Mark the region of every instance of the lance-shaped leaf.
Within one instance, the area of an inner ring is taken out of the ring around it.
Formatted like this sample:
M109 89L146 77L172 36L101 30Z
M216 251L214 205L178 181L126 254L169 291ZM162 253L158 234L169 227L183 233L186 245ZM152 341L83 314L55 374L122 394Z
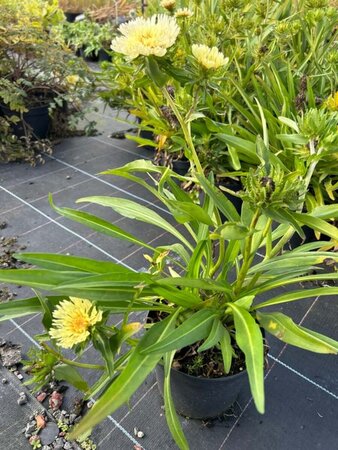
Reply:
M173 331L163 339L151 344L151 345L142 349L141 353L144 354L154 353L159 354L163 354L169 351L176 350L192 344L202 339L205 339L210 333L213 321L217 314L213 310L203 309L193 314Z
M202 303L202 299L190 292L180 290L171 286L163 287L155 285L152 289L157 294L170 302L174 303L179 306L186 307L184 308L189 308L193 307Z
M87 383L80 374L74 367L64 364L54 366L54 370L53 368L55 379L61 381L65 381L69 383L79 390L86 392L90 389Z
M271 313L265 313L257 312L257 318L261 326L267 331L282 341L287 343L316 353L337 354L338 352L338 342L321 334L295 324L291 318L279 312Z
M337 227L328 223L324 220L309 214L293 213L294 217L300 222L305 225L336 240L338 240L338 231Z
M69 208L64 208L58 207L53 204L51 194L49 198L51 205L57 213L67 218L80 223L94 230L107 235L121 240L125 240L133 243L140 246L150 249L154 251L155 249L151 246L129 233L105 220L98 217L94 215L81 211L76 210ZM123 198L122 203L125 201Z
M198 351L198 352L202 352L213 347L218 344L221 340L223 335L223 332L224 328L219 318L215 318L213 322L211 330L209 334L205 340L202 345L199 346Z
M47 270L37 270L33 269L29 270L25 269L9 270L5 270L0 270L0 280L9 283L33 287L39 289L47 290L51 289L59 284L68 282L79 279L79 278L89 276L84 272L69 271L59 272Z
M292 291L288 293L280 295L271 299L256 305L251 309L261 309L261 308L300 300L306 298L316 297L321 296L329 296L338 295L338 287L321 287L323 288L305 289L298 291Z
M259 326L255 321L251 314L246 310L232 303L228 303L227 306L229 306L233 312L236 332L236 341L239 347L245 355L245 363L248 374L251 391L257 410L263 414L265 409L264 404L264 355L263 338Z
M168 426L171 433L176 443L181 450L189 450L189 446L187 441L183 433L181 425L177 415L171 393L170 380L171 369L173 358L176 352L174 351L166 354L164 358L164 388L163 390L165 406L165 414Z
M193 221L197 221L209 225L214 225L210 217L200 206L195 204L191 202L190 203L181 201L169 200L168 199L167 203L171 211L175 218L179 223L183 223Z
M44 269L63 271L81 271L91 273L108 273L119 272L132 273L131 270L121 265L112 262L96 260L87 258L69 255L65 255L45 253L15 253L15 258L40 267Z
M188 248L192 248L191 245L178 230L154 211L136 202L126 199L101 196L94 196L79 199L76 203L88 202L111 208L123 216L132 219L151 224L164 230L175 236L177 238L181 240Z
M224 368L225 373L229 373L231 367L233 354L233 348L231 344L231 339L229 331L224 327L223 326L222 335L220 340L220 344L223 362Z
M153 343L166 337L172 328L176 321L179 310L177 310L177 314L173 314L162 321L157 323L150 328L141 340L130 357L126 366L114 382L105 391L82 420L70 434L70 440L75 439L90 430L107 416L117 410L120 406L128 401L132 394L136 391L156 365L162 356L157 354L144 355L140 352Z
M38 297L31 297L31 298L9 301L11 302L0 303L0 321L8 320L10 319L38 313L43 312L43 307ZM51 304L54 305L56 304L64 298L64 296L56 296L50 297L49 295L48 299Z

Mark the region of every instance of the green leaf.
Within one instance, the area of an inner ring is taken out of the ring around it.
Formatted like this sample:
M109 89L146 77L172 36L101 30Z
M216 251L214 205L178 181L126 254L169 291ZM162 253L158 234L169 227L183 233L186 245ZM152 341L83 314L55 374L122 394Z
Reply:
M163 393L164 391L165 412L167 423L170 431L176 443L181 450L189 450L189 446L184 434L176 412L174 403L172 398L171 391L170 381L171 369L175 351L171 352L172 353L167 353L164 357L164 386Z
M170 209L176 220L180 223L184 223L188 221L197 221L209 225L214 225L211 219L205 211L199 206L193 203L184 202L171 200L168 200L167 203Z
M217 315L214 311L207 309L203 309L193 314L167 336L162 340L152 344L141 351L142 354L150 354L154 353L159 354L163 354L169 351L180 349L207 337L210 333L213 321Z
M215 231L215 235L220 234L220 235L223 239L231 241L234 240L240 240L245 239L248 235L249 237L249 229L246 227L240 224L229 222L227 222L220 227L216 230Z
M146 378L153 370L160 359L162 355L156 354L144 355L141 351L153 343L165 338L171 330L175 323L180 310L177 310L176 314L169 316L161 322L157 323L150 328L141 340L130 357L129 361L121 373L105 391L78 425L74 428L68 439L73 440L86 433L107 416L115 411L122 405L128 401L132 394L136 391Z
M79 199L78 198L77 203L88 202L111 208L123 216L132 219L147 223L158 227L170 233L180 240L189 248L191 248L190 244L178 231L178 230L154 211L129 199L98 196L93 196Z
M49 301L48 298L44 297L38 292L33 290L35 293L40 302L43 313L42 323L47 330L51 327L53 318L52 315L52 306Z
M228 303L227 305L233 311L236 333L236 341L239 347L245 355L245 363L248 374L251 391L258 412L264 414L264 355L263 338L259 326L249 312L244 309L239 307L232 303Z
M334 226L329 224L325 221L319 218L312 215L308 214L293 213L296 219L303 224L304 224L315 230L328 236L336 240L338 240L338 231L337 227Z
M212 279L202 278L204 279L196 278L174 277L176 278L165 278L156 280L156 283L162 285L170 285L200 289L207 290L212 290L222 292L226 292L230 293L232 291L230 285L226 281L218 282Z
M4 282L15 284L28 286L44 290L48 290L62 283L79 279L79 278L88 276L86 273L73 271L69 272L56 272L48 270L31 269L29 270L25 269L7 270L0 270L0 280Z
M325 336L307 329L294 323L291 318L279 312L271 313L265 313L257 312L257 318L261 326L267 331L279 339L284 342L316 353L333 354L338 354L338 342Z
M299 300L313 297L338 295L338 287L321 287L323 288L305 289L298 291L294 291L278 296L266 301L256 305L252 308L255 310L265 307L271 306L279 304L287 303Z
M55 378L60 381L65 381L71 384L77 389L81 391L86 392L90 389L87 383L75 368L66 364L62 364L54 367L53 369Z
M146 69L147 73L154 82L158 87L163 87L169 79L168 75L164 72L162 72L157 62L154 57L148 56L146 59Z
M202 345L199 346L198 351L198 352L202 352L216 345L221 341L223 334L223 330L224 328L219 318L215 318L213 322L212 327L210 333L205 340Z
M231 339L229 331L223 326L222 335L220 340L220 344L223 361L224 369L225 373L228 374L230 370L232 362L233 349L231 343Z
M21 300L13 300L9 302L4 303L0 303L0 321L8 320L12 318L15 318L38 313L43 312L43 310L40 301L37 297L34 297ZM54 305L64 298L64 296L57 296L53 297L48 297L49 301Z
M60 271L82 271L90 273L113 273L114 271L119 272L132 273L131 270L121 265L110 262L68 255L53 254L45 253L15 253L15 258L29 263L33 265L36 265L44 269Z
M179 306L186 307L184 308L189 308L193 307L202 303L202 299L190 292L180 290L175 288L171 286L165 287L158 286L154 286L153 291L157 294L170 302L174 303Z
M64 208L56 207L52 202L51 196L50 201L52 207L61 215L67 218L77 222L81 223L94 230L109 236L119 239L128 241L146 248L150 249L154 252L154 248L136 237L118 227L103 219L97 217L91 214L81 211L76 210L69 208Z
M226 218L232 222L237 222L241 219L239 215L231 201L226 198L224 194L202 175L196 174L196 177L206 194L211 197L220 212L224 214Z

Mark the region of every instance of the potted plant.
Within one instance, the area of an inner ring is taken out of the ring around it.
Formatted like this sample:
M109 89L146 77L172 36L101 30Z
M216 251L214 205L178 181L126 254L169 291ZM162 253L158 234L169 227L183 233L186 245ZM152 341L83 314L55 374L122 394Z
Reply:
M91 388L85 385L87 398L98 392L102 392L96 403L74 431L73 436L79 436L127 401L151 371L162 361L165 369L158 376L164 380L163 390L168 424L179 447L188 448L177 418L171 392L170 378L178 378L177 367L187 371L187 366L195 365L198 374L202 365L209 365L208 370L217 377L212 383L221 386L221 381L236 365L246 370L228 379L233 393L228 402L235 401L237 390L230 384L248 376L253 397L258 411L264 413L264 340L263 329L287 343L317 352L338 353L338 342L298 325L278 310L278 305L311 297L338 293L337 288L327 286L296 290L275 297L274 289L279 286L294 285L305 280L337 280L338 272L313 274L310 270L328 259L336 263L338 258L334 253L319 250L323 242L307 245L278 255L280 238L290 224L301 234L300 223L307 223L337 240L338 231L320 218L326 214L338 216L338 208L324 207L314 215L294 212L304 183L284 176L280 168L263 166L246 180L241 216L208 178L197 172L190 178L177 175L169 169L155 166L150 161L137 161L106 172L133 180L149 190L171 211L176 221L188 230L189 238L177 228L153 211L130 200L107 197L91 197L78 200L110 207L124 216L157 226L175 237L175 243L155 248L104 220L81 211L53 206L58 213L108 235L136 243L145 248L150 266L149 273L138 273L113 263L68 256L45 254L21 254L16 257L39 267L31 270L0 270L0 280L50 291L45 297L41 295L0 305L0 315L11 318L42 311L47 331L40 339L46 356L51 353L55 356L53 368L58 377L72 381L63 369L66 360L62 355L62 347L75 349L80 354L90 340L102 354L105 364L100 382ZM202 385L208 382L197 379L200 400L198 411L179 407L179 412L197 417L218 415L230 405L221 401L217 406L203 399ZM175 179L192 181L201 187L204 198L198 205L175 183ZM135 311L151 311L152 322L145 325L132 319ZM108 316L116 313L125 314L121 328L107 325ZM156 187L144 181L143 173L161 174ZM188 352L190 346L196 359L186 361L182 355ZM71 331L72 322L82 317L85 322ZM262 261L254 260L258 249L265 255ZM148 329L141 338L135 334L143 327ZM283 224L273 227L275 217L280 217ZM119 353L123 343L128 345L126 353ZM275 312L266 312L265 307L276 307ZM34 360L32 364L34 376L39 380L39 371L34 372ZM180 406L190 401L179 398ZM227 218L224 222L220 218L221 213ZM70 362L73 371L77 363ZM176 368L171 372L173 361ZM208 362L202 358L209 355Z
M88 98L93 88L92 77L87 67L75 58L65 48L63 42L52 26L59 24L63 17L62 12L55 6L55 2L48 3L49 9L43 9L44 2L38 0L34 3L23 0L14 5L10 3L2 7L0 53L1 60L0 69L0 106L4 115L8 117L17 117L16 122L11 129L18 137L31 136L38 139L42 139L48 136L50 124L49 114L61 108L65 114L69 114L79 108L80 101Z

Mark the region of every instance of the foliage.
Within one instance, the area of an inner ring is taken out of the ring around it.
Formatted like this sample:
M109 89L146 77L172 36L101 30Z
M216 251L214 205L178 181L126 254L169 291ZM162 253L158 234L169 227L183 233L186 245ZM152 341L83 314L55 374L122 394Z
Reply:
M94 88L93 77L86 65L76 58L67 49L57 33L53 32L54 27L64 20L64 16L55 1L45 2L38 0L32 1L21 0L17 2L5 2L1 4L0 29L0 101L13 111L21 114L36 106L49 105L50 115L56 114L60 110L71 120L78 114L82 116L82 103L88 99L92 93ZM26 139L32 139L31 133L26 133ZM25 152L25 146L22 146L20 152ZM17 139L15 143L19 146L21 141ZM14 153L11 153L10 159L14 159ZM6 140L10 141L11 137L7 135ZM68 125L65 119L66 128Z
M283 341L312 351L324 353L338 353L338 342L296 324L292 319L278 311L278 305L317 296L338 294L337 288L330 286L296 289L276 297L275 290L278 286L297 285L299 281L338 280L338 272L326 273L319 268L327 259L337 264L338 258L334 253L321 250L322 242L307 245L279 254L289 227L302 235L301 224L312 224L315 229L337 240L337 229L327 224L321 217L338 217L338 208L327 206L313 211L311 215L298 212L302 204L295 204L295 198L300 199L305 185L295 185L293 196L288 177L283 177L282 168L268 160L260 166L260 175L254 174L252 179L259 182L249 184L240 215L214 185L210 175L207 179L199 170L190 177L181 177L167 168L159 167L148 161L136 161L105 173L131 179L147 189L170 211L178 226L173 225L150 209L130 200L107 197L87 197L78 201L110 207L123 216L154 225L175 238L175 242L155 248L104 220L89 214L66 208L54 207L59 214L116 238L135 243L144 247L151 265L148 273L138 273L116 264L77 257L47 254L21 254L16 257L39 267L31 270L0 271L0 280L51 292L48 296L15 301L0 306L2 320L42 311L47 332L51 326L54 308L64 296L75 296L90 299L103 314L104 320L90 329L90 338L73 349L80 355L90 339L101 353L106 366L100 380L90 389L85 389L87 397L103 391L99 399L74 432L77 437L125 403L159 361L164 358L166 370L166 383L170 375L170 361L177 350L200 341L204 342L203 350L215 346L222 350L224 369L227 373L235 356L233 346L235 342L244 354L252 393L258 411L264 412L264 387L263 338L259 326ZM140 329L141 323L134 323L133 312L148 311L161 311L165 319L150 326L142 338L135 334ZM181 448L188 448L174 412L167 382L166 400L169 423ZM176 184L175 180L190 181L199 185L204 194L197 204ZM50 337L46 334L40 338L46 350L59 358L58 364L85 367L84 363L66 360L54 341L51 345L45 343ZM120 327L108 325L107 320L111 314L124 314L124 320ZM265 196L264 202L245 201L253 196L260 197L263 192ZM120 356L122 344L127 344L128 350ZM78 376L69 377L63 372L67 380L76 382ZM255 258L257 251L263 255L262 261ZM265 307L275 307L275 311L264 312ZM150 174L150 182L144 180L144 173ZM160 177L154 184L155 174Z

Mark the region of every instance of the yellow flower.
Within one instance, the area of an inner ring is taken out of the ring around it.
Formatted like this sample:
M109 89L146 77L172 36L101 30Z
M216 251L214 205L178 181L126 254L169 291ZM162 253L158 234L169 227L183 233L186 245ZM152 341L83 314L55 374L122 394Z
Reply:
M186 7L184 8L179 8L175 13L175 17L178 18L189 18L193 16L193 12L189 9Z
M176 0L162 0L160 4L161 6L169 11L171 11L175 8L176 4Z
M102 312L97 310L90 300L73 297L69 297L71 300L64 300L59 303L53 313L53 318L52 327L49 331L51 338L56 339L61 347L68 348L85 341L89 337L90 333L89 328L102 320Z
M164 56L168 48L174 44L179 33L179 28L175 19L167 15L159 14L147 19L140 17L132 21L120 25L119 30L122 35L116 38L112 41L111 48L115 51L123 54L133 59L140 55L149 56L149 55Z
M77 75L69 75L65 78L66 80L69 85L73 85L77 84L80 79L81 78Z
M329 110L334 111L338 111L338 90L337 92L329 97L328 98L325 102L324 104Z
M224 57L223 53L218 51L217 47L213 47L211 48L205 45L198 45L194 44L192 47L192 53L200 65L207 69L217 69L222 66L226 65L229 59Z

